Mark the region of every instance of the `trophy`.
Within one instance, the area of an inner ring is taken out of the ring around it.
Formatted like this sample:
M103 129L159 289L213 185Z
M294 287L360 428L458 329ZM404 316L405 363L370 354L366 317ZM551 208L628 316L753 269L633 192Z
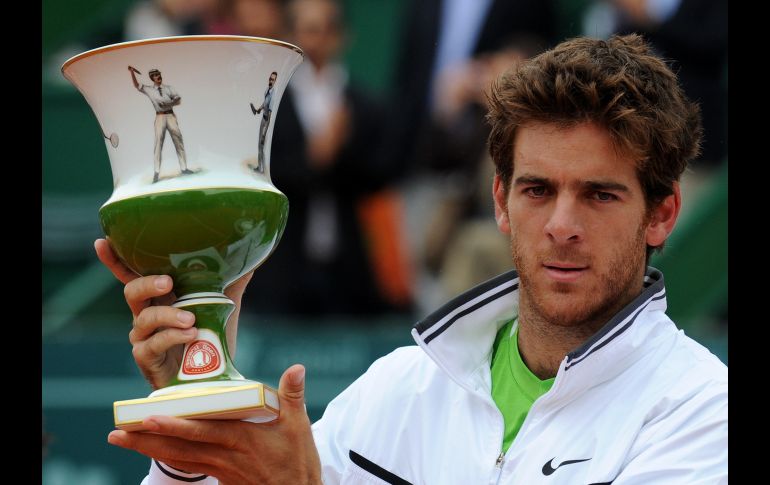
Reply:
M244 378L235 368L228 351L224 327L236 304L222 293L227 286L265 261L278 244L288 217L288 200L270 181L270 148L276 109L290 78L303 59L302 51L292 44L264 38L207 35L159 38L116 44L81 53L63 63L62 74L81 92L96 115L109 154L115 190L98 212L107 240L121 261L140 276L164 274L172 277L177 300L173 306L195 313L198 338L185 346L179 372L168 386L153 392L146 398L114 402L115 425L124 430L140 430L143 418L156 414L202 419L246 419L260 423L276 419L279 413L278 393L270 387Z

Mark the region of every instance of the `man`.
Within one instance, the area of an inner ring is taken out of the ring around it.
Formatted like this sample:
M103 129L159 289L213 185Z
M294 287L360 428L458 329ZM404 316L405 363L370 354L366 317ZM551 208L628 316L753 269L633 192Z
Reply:
M383 106L354 82L340 59L345 47L345 20L341 3L337 0L291 0L285 4L286 40L303 48L305 60L294 73L280 101L280 112L275 120L270 146L271 158L277 162L270 166L270 175L274 183L290 199L291 211L280 245L254 276L250 287L260 286L261 292L244 299L243 311L303 317L325 315L373 315L385 313L390 307L378 284L368 249L372 246L360 213L362 205L368 204L382 187L383 173L389 169L377 163L376 150L383 124Z
M154 164L153 184L159 181L162 153L162 149L165 138L166 130L170 135L175 147L182 175L195 173L187 168L186 156L181 132L173 108L181 103L181 98L171 86L162 83L162 75L158 69L152 69L147 73L153 82L152 86L140 84L136 77L137 70L131 66L127 67L131 74L134 87L149 98L156 112L155 125Z
M268 86L265 92L263 103L259 108L255 108L251 102L250 106L253 114L262 113L258 150L258 163L257 167L252 167L252 169L260 173L264 172L265 161L264 152L264 146L266 141L266 137L272 114L272 109L273 87L277 78L277 72L272 72L269 77Z
M236 422L208 422L155 417L144 420L153 434L112 431L109 442L155 457L147 483L179 483L196 479L208 483L266 483L375 483L466 484L470 483L627 484L727 484L727 368L707 350L680 332L665 314L666 296L662 273L645 265L652 251L662 246L674 227L682 203L677 178L697 154L701 128L697 107L685 98L674 75L637 35L600 40L576 38L514 67L493 86L490 96L490 152L496 164L493 192L498 228L510 236L512 258L517 270L499 276L459 296L417 324L412 331L418 346L402 348L379 360L328 406L323 418L311 427L303 409L304 369L297 364L286 371L280 381L281 416L273 426ZM127 283L126 296L136 318L131 337L137 361L154 386L162 385L178 367L170 352L196 335L175 308L149 306L152 298L168 294L172 283L166 276L138 278ZM132 279L101 239L96 247L101 260L124 282ZM229 291L238 299L247 283L245 277Z
M387 133L381 148L384 158L390 163L399 166L398 175L412 178L425 169L446 169L446 160L432 139L434 116L441 104L438 81L452 67L497 51L513 43L519 44L525 40L539 47L538 51L554 45L557 40L557 2L549 0L422 0L407 3L403 17L403 30L394 61L391 110L387 117ZM404 73L408 73L408 82L404 82Z

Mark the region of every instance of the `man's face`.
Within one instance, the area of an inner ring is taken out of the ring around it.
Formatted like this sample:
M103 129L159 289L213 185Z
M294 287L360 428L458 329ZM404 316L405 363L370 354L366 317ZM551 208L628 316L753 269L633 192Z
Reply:
M644 274L646 243L659 243L646 210L644 196L632 159L616 153L605 130L587 122L566 130L540 122L517 129L514 146L514 170L507 196L499 176L495 178L494 192L497 222L501 231L510 234L512 257L521 279L520 305L554 324L568 326L608 319L640 292Z
M314 65L320 68L325 66L339 54L343 46L343 33L338 21L340 14L339 7L335 2L327 0L300 0L292 3L291 8L293 20L291 27L294 40L303 50L309 61Z
M162 77L161 74L156 74L151 77L151 79L155 85L160 85L162 81Z
M269 78L269 87L271 87L273 86L275 82L277 77L275 74L271 74Z

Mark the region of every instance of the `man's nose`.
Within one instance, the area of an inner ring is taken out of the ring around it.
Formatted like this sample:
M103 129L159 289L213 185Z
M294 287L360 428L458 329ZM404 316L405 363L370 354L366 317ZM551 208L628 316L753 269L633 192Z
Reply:
M559 197L554 201L552 211L544 227L544 231L547 236L556 243L562 244L582 241L584 234L579 207L578 201L571 197Z

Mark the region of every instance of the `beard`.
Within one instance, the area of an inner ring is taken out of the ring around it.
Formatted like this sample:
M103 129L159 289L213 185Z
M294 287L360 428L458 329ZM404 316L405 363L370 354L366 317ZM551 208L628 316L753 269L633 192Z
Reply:
M525 249L512 230L511 247L513 261L520 278L520 309L527 318L562 327L582 328L586 336L594 333L641 292L646 254L645 234L648 221L643 220L632 239L616 246L610 256L601 260L572 247L553 247L540 253L534 253ZM544 276L543 263L548 261L566 261L589 267L588 278L575 284L550 281Z

